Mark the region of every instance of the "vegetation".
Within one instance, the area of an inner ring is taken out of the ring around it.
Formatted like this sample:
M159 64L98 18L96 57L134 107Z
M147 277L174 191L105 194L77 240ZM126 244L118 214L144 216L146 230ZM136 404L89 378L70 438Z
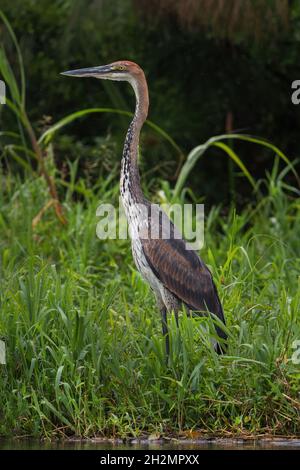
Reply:
M220 208L213 208L206 216L206 247L202 254L213 271L224 306L230 335L228 355L217 357L200 326L208 320L181 318L179 331L171 317L171 366L166 368L160 320L153 296L134 268L128 241L113 240L101 241L95 237L95 212L99 201L117 201L118 183L99 180L98 186L81 201L74 202L71 191L67 192L64 205L69 222L65 227L59 225L50 212L46 214L33 233L31 223L37 205L41 205L47 191L42 180L29 178L24 183L8 174L2 179L1 202L1 305L0 328L8 350L7 366L1 366L0 408L1 435L30 435L51 437L74 434L82 436L139 436L143 433L196 435L197 430L215 434L242 433L299 434L299 365L292 363L293 340L300 338L299 228L299 202L292 199L283 188L282 176L274 174L261 184L267 186L268 195L238 215L233 209L221 217Z
M174 317L170 316L171 344L170 364L166 367L160 318L152 294L135 269L128 240L99 240L96 236L96 210L101 201L118 205L120 148L131 113L126 94L108 86L102 92L98 109L81 85L59 82L58 71L65 69L74 46L72 30L86 3L60 1L44 15L40 15L41 2L28 2L13 23L16 35L5 15L1 15L0 73L7 83L8 105L1 108L0 231L0 339L6 343L7 365L0 365L0 436L78 437L99 436L183 435L188 436L242 434L300 435L299 365L293 358L295 340L300 340L300 248L299 244L300 218L297 160L289 158L270 141L232 132L230 121L225 133L209 139L204 126L196 140L194 123L182 139L177 138L185 120L179 99L181 86L186 87L186 82L173 83L165 95L162 78L153 86L158 106L143 130L141 163L144 191L156 202L202 202L209 186L216 192L222 175L229 202L221 187L218 204L206 205L205 246L201 254L213 273L224 307L229 337L229 352L220 358L213 350L209 337L214 335L213 320L205 318L188 318L182 313L178 330ZM101 58L108 56L119 41L116 31L127 32L130 45L122 43L127 54L135 40L131 35L136 24L136 13L130 16L129 1L118 2L118 10L108 8L101 21L114 21L120 28L104 29L99 36L107 51L101 50ZM21 45L17 39L24 23L50 47L46 55L41 46L39 59L31 57L33 46L29 46L21 33ZM85 35L94 30L92 17L98 12L95 1L88 9L73 58L78 64ZM147 39L155 37L155 25L145 30L145 40L135 47L136 59L147 51ZM73 21L66 30L64 48L57 49L57 36L71 12ZM253 164L246 159L250 147L254 162L267 161L268 170L253 171ZM93 66L98 36L85 56ZM187 45L198 44L193 31L183 33ZM207 57L214 47L207 36L200 40L205 43ZM159 118L160 102L167 107L162 126ZM53 71L56 50L61 69ZM100 123L95 133L89 129L91 121ZM194 112L202 113L197 106L188 115L193 124ZM229 158L214 158L214 149ZM222 127L215 126L209 135L217 134ZM169 10L180 2L167 1ZM217 10L216 25L220 20L223 10ZM115 124L110 133L107 117ZM191 152L182 151L188 141ZM55 118L44 115L48 108ZM34 88L39 80L42 92ZM231 108L226 105L222 119ZM299 17L294 6L294 22ZM278 111L270 110L268 116L274 116ZM243 200L239 195L247 185ZM35 17L42 21L33 27ZM231 41L238 37L231 31ZM109 43L112 29L114 41ZM212 167L204 166L213 160ZM37 102L32 106L33 94ZM293 140L292 125L289 136Z

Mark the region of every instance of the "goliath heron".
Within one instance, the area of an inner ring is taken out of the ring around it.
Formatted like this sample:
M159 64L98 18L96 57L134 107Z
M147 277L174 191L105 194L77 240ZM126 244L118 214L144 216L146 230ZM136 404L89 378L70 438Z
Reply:
M167 322L167 312L175 311L178 326L178 311L184 307L190 315L194 312L205 314L212 313L225 325L225 320L222 307L211 273L197 253L193 251L164 212L156 204L152 204L145 198L141 189L138 165L138 148L140 131L147 117L149 102L147 82L143 71L136 63L128 61L119 61L106 65L67 71L62 74L77 77L90 77L129 82L134 89L136 100L136 106L134 116L127 132L123 152L121 168L120 189L123 204L128 222L130 235L132 240L132 251L136 266L142 276L150 285L155 295L162 318L162 328L166 343L167 359L169 355L169 338ZM214 347L218 354L225 352L227 335L221 327L217 324L215 328L220 341L215 343ZM164 233L168 227L170 232ZM152 236L154 231L157 236Z

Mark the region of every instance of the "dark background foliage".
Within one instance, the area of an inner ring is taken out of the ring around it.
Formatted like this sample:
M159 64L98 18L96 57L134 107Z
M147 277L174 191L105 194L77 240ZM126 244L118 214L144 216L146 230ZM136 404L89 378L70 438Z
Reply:
M30 118L37 128L43 128L50 120L54 122L66 114L85 107L104 106L132 110L134 105L132 90L127 85L85 80L68 79L59 75L62 70L106 63L123 58L135 61L143 67L148 79L151 103L149 118L169 133L186 153L211 136L233 130L268 138L292 159L299 157L300 108L291 103L291 82L300 78L300 6L298 1L276 0L246 0L242 2L234 0L168 0L164 1L152 0L76 0L14 0L1 0L1 7L12 24L21 47L27 76L27 106ZM108 147L111 160L119 160L128 118L109 115L93 116L69 126L67 136L60 136L55 139L57 165L62 170L67 158L74 159L81 156L81 171L85 171L89 161L92 169L100 145ZM210 202L228 201L233 192L243 201L251 196L251 191L222 153L215 149L197 164L194 174L189 182L197 196L206 196ZM155 177L162 176L172 182L179 160L170 147L151 130L145 129L143 136L143 150L142 169ZM269 151L247 144L234 144L234 148L256 178L263 176L273 163L273 158ZM2 25L0 37L4 44L11 64L16 66L15 51ZM1 110L1 128L7 128L16 125L7 111ZM91 178L96 178L97 170L101 165L100 159L95 171L90 173Z

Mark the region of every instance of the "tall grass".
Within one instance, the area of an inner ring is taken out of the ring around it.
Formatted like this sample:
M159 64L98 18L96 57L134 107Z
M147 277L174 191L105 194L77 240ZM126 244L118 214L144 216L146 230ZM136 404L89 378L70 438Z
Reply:
M50 199L46 204L43 204L43 208L53 204L57 217L64 225L66 222L58 196L55 180L55 176L50 174L45 163L45 155L36 137L36 133L30 120L26 108L25 83L25 73L22 55L17 39L11 26L8 20L0 9L0 19L6 28L16 50L19 68L20 81L19 85L14 72L8 60L4 47L0 46L0 74L4 79L10 93L10 97L5 100L9 108L14 114L17 120L19 129L19 135L13 137L20 137L21 144L11 143L4 147L4 154L8 154L13 158L27 170L32 171L34 167L31 160L36 160L38 164L38 171L44 178L48 187ZM11 136L9 132L5 132L6 136ZM42 209L42 213L46 209Z
M47 213L33 235L30 221L34 214L34 208L43 200L46 189L41 179L29 179L25 183L8 174L2 180L0 197L1 261L0 333L7 347L7 366L0 366L0 434L55 437L68 435L89 436L138 436L147 433L195 436L199 432L211 434L299 434L299 365L292 363L292 340L300 338L299 232L300 228L299 200L292 199L275 167L273 174L259 184L265 186L266 196L238 215L233 209L224 217L216 207L206 214L206 247L201 255L212 269L224 307L230 334L228 355L221 357L216 356L208 336L203 334L202 324L211 331L209 320L181 316L179 331L173 317L169 318L171 334L171 364L166 368L160 320L153 296L134 268L128 240L98 240L95 235L95 212L99 201L118 201L118 184L111 180L109 187L104 183L80 202L68 199L65 206L70 224L62 230Z

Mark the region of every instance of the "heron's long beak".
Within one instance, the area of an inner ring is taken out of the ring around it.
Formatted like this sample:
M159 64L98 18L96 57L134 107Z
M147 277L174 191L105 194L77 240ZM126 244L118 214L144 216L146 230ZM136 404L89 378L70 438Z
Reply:
M99 77L99 78L103 77L103 78L108 74L110 74L113 70L113 68L109 65L103 65L105 66L92 67L66 71L61 73L63 75L78 77Z

